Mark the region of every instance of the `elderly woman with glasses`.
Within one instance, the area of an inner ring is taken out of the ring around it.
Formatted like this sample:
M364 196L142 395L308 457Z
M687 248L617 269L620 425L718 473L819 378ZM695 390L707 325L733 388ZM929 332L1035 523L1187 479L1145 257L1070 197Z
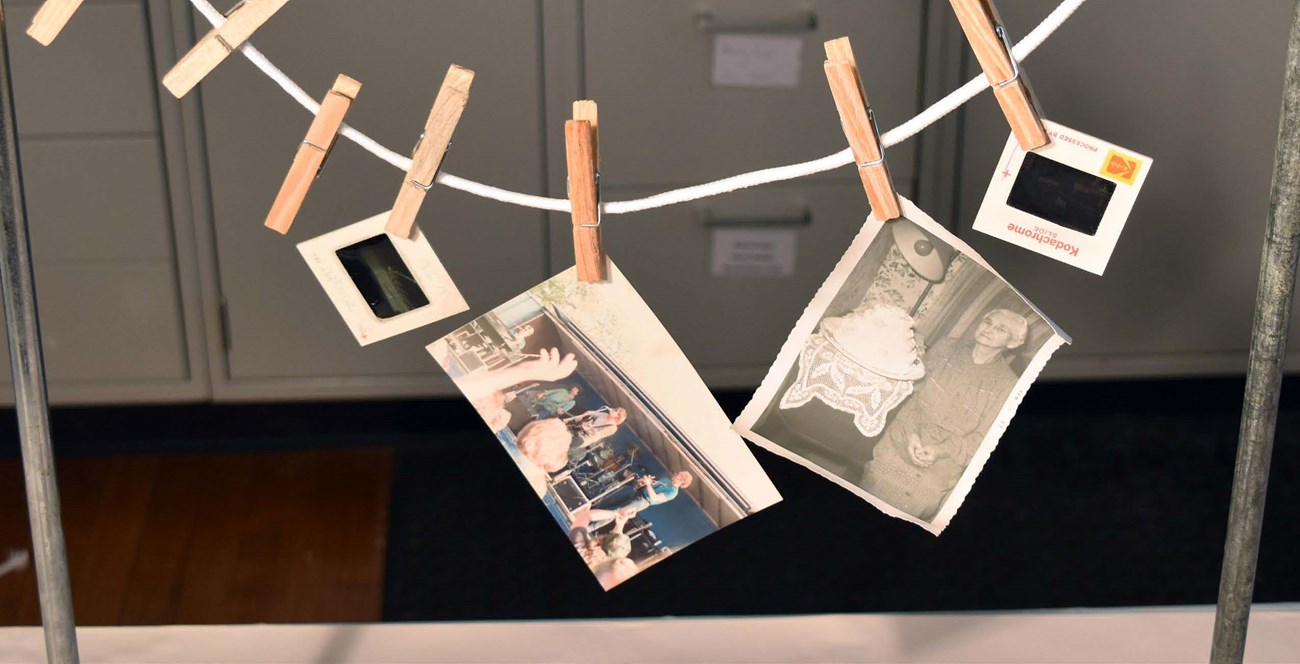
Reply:
M1025 344L1029 327L1026 317L1006 309L994 309L983 316L970 339L941 339L925 352L923 361L928 374L907 401L901 406L873 449L872 460L866 464L862 488L905 513L927 522L933 519L951 490L955 487L1002 408L1018 378L1008 363L1011 351Z

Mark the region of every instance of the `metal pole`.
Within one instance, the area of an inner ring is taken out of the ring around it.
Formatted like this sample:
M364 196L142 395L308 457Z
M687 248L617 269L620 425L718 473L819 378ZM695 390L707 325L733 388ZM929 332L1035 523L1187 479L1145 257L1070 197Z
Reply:
M1296 1L1293 9L1266 235L1262 257L1248 372L1211 655L1214 664L1243 661L1258 554L1290 315L1295 285L1300 227L1300 0Z
M27 496L47 657L50 662L74 664L79 662L66 553L49 428L49 416L25 206L21 176L4 7L0 0L0 214L3 220L0 229L0 274L26 483Z

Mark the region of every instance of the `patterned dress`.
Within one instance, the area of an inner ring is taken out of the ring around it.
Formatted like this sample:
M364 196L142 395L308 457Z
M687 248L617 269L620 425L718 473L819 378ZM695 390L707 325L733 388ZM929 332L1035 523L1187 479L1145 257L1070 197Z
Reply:
M1003 356L981 366L973 361L974 340L958 341L946 338L935 342L923 357L928 374L910 398L898 410L874 448L872 460L866 464L862 488L902 511L925 521L932 520L948 494L956 485L1011 392L1017 378ZM913 463L908 450L910 433L915 433L923 444L936 448L936 460L927 468Z

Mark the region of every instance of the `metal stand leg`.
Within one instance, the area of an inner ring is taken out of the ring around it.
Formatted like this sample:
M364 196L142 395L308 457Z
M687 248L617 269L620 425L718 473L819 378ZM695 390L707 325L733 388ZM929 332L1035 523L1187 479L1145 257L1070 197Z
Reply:
M0 273L25 474L27 496L47 656L49 662L74 663L79 661L61 516L49 430L49 415L24 202L15 122L4 6L0 0L0 213L3 222L0 231Z
M1296 2L1293 14L1265 242L1262 258L1248 373L1225 550L1214 631L1211 661L1217 663L1243 661L1259 546L1291 308L1294 293L1300 230L1300 1Z

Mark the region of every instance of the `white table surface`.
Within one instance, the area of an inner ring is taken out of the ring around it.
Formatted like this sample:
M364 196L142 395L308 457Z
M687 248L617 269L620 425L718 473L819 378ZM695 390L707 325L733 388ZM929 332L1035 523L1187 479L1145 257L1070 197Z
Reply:
M279 662L347 663L358 662L639 662L719 662L1080 663L1207 662L1213 621L1213 607L976 613L841 615L729 618L670 618L629 620L293 625L90 627L78 631L82 661L138 664L191 662L250 663ZM1252 615L1246 659L1251 662L1300 663L1300 604L1257 605ZM0 628L0 662L36 663L45 661L40 628Z

